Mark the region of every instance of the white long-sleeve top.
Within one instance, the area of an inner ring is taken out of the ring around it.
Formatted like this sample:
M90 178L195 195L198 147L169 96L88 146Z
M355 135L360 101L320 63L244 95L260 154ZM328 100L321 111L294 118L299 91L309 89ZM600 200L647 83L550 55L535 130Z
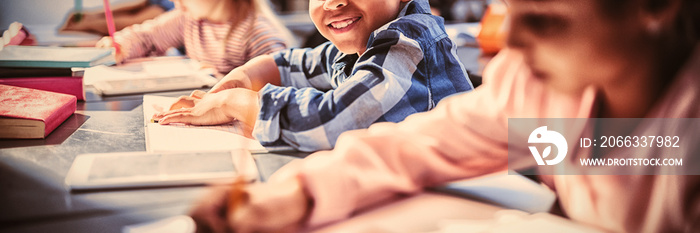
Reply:
M177 48L184 46L188 57L214 66L219 73L226 74L234 68L243 65L249 60L257 56L285 49L288 43L282 33L277 30L267 18L253 12L235 26L230 23L216 23L205 20L199 20L191 17L179 10L174 10L162 14L152 20L148 20L143 23L130 26L116 33L115 40L121 47L125 59L137 58L152 55L163 55L167 49L173 47Z

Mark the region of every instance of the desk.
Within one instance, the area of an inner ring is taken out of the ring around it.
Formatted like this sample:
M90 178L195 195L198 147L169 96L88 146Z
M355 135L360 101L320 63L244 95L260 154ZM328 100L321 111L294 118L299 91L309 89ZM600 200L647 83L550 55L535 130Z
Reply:
M102 97L87 89L86 101L78 103L78 111L44 140L0 140L0 232L120 232L123 226L151 221L188 212L193 202L206 191L206 187L186 187L75 193L68 192L64 186L64 179L76 155L87 153L142 151L146 150L143 120L142 95L133 95L110 97ZM304 156L304 154L281 154L254 154L263 182L279 168L290 161ZM479 57L474 48L460 49L461 59L470 60ZM191 91L176 91L157 94L165 96L174 96L187 95ZM466 211L474 211L472 207Z
M75 156L79 154L126 151L145 151L145 141L141 95L125 96L104 98L89 92L85 102L79 102L78 111L45 140L0 140L0 216L0 232L121 232L123 226L146 222L186 213L192 206L193 202L206 192L207 188L202 186L72 193L65 189L63 182ZM386 211L409 210L406 214L393 215L392 219L414 218L410 210L421 210L426 203L424 199L436 198L435 194L423 194L390 204L387 208L379 208L346 222L319 230L330 231L345 226L391 227L391 222L380 223L363 220L378 215L385 215ZM458 212L442 212L454 217L488 217L499 208L476 202L452 197L437 199L450 205L462 206ZM284 164L305 155L298 154L254 154L263 181ZM162 93L158 95L177 96L190 93L186 91ZM433 221L434 216L427 219L422 223ZM474 216L475 208L481 210ZM401 203L410 203L407 205L396 205ZM436 204L429 202L432 207Z
M61 125L46 140L0 140L0 202L0 232L121 232L121 226L155 220L187 212L193 202L206 191L206 187L187 187L72 193L64 188L64 179L76 155L86 153L96 153L146 150L141 101L142 95L125 96L104 98L89 92L86 101L78 103L78 111ZM258 165L262 180L266 180L278 168L297 157L281 154L256 154L254 157ZM160 95L175 96L187 94L190 91L162 93Z

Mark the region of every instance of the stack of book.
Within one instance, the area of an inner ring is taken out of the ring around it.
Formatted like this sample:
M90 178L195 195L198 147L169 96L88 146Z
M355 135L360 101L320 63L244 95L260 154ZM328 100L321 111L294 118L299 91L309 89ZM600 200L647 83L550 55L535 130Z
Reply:
M71 95L20 87L4 85L0 84L0 138L12 138L27 139L44 138L48 135L76 111L76 97Z
M68 94L73 95L79 100L85 100L82 72L75 72L75 68L81 68L90 67L98 65L111 65L115 63L114 57L111 49L105 48L73 47L53 47L31 46L8 46L0 50L0 84L23 87Z

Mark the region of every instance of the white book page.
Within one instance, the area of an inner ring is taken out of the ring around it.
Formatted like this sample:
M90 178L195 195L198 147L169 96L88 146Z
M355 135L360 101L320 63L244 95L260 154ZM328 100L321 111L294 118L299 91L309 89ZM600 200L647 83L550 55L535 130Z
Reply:
M182 151L215 151L239 149L248 149L251 153L260 152L264 152L267 150L256 140L243 136L243 124L237 121L233 123L213 126L199 126L176 124L178 125L162 125L151 122L152 116L162 109L167 109L178 98L172 97L166 97L151 95L144 95L143 99L144 119L147 152L153 152Z

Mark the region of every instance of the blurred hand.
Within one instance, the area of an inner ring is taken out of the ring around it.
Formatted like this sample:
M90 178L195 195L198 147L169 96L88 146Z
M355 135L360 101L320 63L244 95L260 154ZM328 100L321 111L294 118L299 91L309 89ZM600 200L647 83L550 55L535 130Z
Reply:
M257 92L246 89L236 88L214 93L208 93L200 97L191 97L193 96L181 97L171 108L172 110L156 114L153 118L159 121L159 124L182 123L196 125L215 125L227 123L238 120L249 126L254 125L259 111L259 106Z
M300 181L295 178L281 182L251 185L238 191L243 193L238 195L230 195L234 191L230 188L217 187L201 199L190 214L197 224L197 232L235 232L239 233L258 232L295 232L301 229L305 218L310 209L309 198L304 192ZM232 200L231 197L239 197L239 200Z
M227 214L229 198L231 190L231 187L215 186L206 195L199 199L195 207L190 211L190 215L196 223L196 232L203 233L217 233L230 232L227 222Z
M102 48L109 48L114 47L114 44L112 38L108 36L106 36L102 38L95 44L95 47ZM116 63L119 64L123 62L124 60L124 56L123 52L119 49L116 49L114 53Z
M92 32L91 26L96 23L94 17L89 17L91 19L85 19L91 14L82 14L79 16L74 12L70 12L66 18L62 25L58 30L59 32L68 31L75 31Z

